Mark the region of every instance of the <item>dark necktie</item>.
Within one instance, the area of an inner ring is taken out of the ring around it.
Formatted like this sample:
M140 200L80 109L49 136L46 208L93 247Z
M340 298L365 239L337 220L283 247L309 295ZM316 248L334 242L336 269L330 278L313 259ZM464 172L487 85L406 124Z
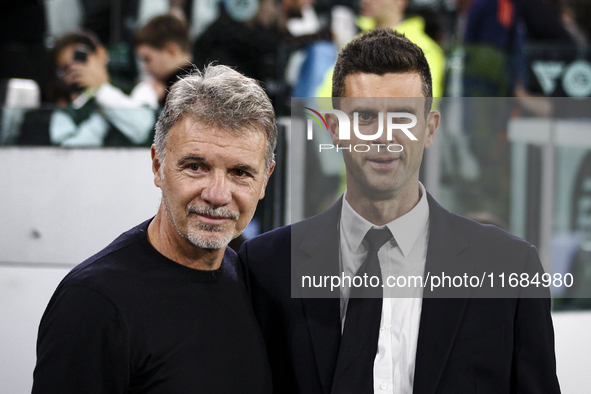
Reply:
M352 286L346 314L345 323L341 339L331 394L366 394L373 393L373 365L377 350L382 307L383 292L381 271L378 256L378 251L392 236L388 228L377 230L369 230L364 239L368 242L368 255L356 275L363 278L366 273L368 285L372 276L380 279L377 287L358 287ZM373 284L377 284L374 279Z

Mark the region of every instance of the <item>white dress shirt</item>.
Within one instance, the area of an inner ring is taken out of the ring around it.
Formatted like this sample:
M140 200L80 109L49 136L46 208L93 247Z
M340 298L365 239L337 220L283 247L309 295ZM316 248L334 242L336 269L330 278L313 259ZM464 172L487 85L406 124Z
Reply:
M394 239L386 243L378 252L384 284L388 276L424 276L429 230L429 208L424 187L420 184L421 197L417 205L404 215L383 226L376 226L359 215L344 198L340 223L340 258L341 268L345 275L354 276L367 256L367 243L363 241L368 230L388 227ZM411 394L413 389L415 362L422 301L420 288L415 298L388 298L388 294L392 295L385 283L380 329L378 341L378 349L374 363L374 393ZM344 328L350 288L341 287L341 323Z

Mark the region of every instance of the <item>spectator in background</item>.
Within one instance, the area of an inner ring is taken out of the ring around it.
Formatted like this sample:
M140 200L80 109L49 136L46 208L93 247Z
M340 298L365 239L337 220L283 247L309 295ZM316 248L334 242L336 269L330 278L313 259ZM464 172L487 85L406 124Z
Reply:
M524 33L520 26L522 19L521 11L514 0L471 0L467 9L466 27L464 34L465 50L466 54L464 68L464 95L470 97L495 97L526 96L525 85L525 66L523 52Z
M220 2L220 11L219 16L200 36L195 42L193 48L193 54L195 63L199 68L213 61L230 66L250 77L263 82L266 90L275 105L279 96L283 93L281 89L283 69L278 52L282 51L284 35L278 25L279 10L273 0L245 1L246 6L239 2L231 0Z
M419 16L413 16L405 17L405 12L408 6L408 0L361 0L361 15L370 19L362 18L360 24L361 29L365 31L375 28L391 28L397 32L405 35L410 41L414 43L422 49L429 64L431 70L433 83L433 93L434 97L442 97L444 89L445 56L443 51L437 42L426 34L425 29L425 20Z
M444 92L445 55L439 44L425 33L425 20L419 16L414 16L405 18L405 12L408 5L408 0L361 0L361 12L362 16L359 20L359 26L363 32L376 28L391 28L397 32L405 35L409 40L417 45L424 53L431 70L433 85L433 97L441 97ZM330 97L332 90L332 79L333 69L331 69L318 91L318 96L323 97Z
M168 90L180 77L186 75L192 66L191 62L192 58L190 50L190 44L188 28L185 20L172 14L167 14L154 17L143 27L139 30L135 37L136 51L137 56L142 60L144 70L153 78L150 82L157 94L160 107L164 105Z
M146 83L138 83L129 96L111 84L107 66L109 57L106 49L92 32L79 31L67 34L56 41L52 55L58 75L69 87L71 101L65 108L57 110L52 114L50 122L50 139L53 144L69 147L112 146L130 146L150 143L149 138L155 122L155 110L157 106L157 97L151 86Z

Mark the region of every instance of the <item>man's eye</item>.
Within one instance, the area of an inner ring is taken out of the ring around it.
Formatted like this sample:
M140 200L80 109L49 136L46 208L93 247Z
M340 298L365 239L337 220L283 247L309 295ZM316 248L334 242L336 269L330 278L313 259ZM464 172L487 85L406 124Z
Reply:
M363 111L364 112L359 112L358 117L359 122L362 123L370 123L376 120L377 119L377 115L375 113L371 112Z
M249 175L249 173L243 170L237 169L236 168L233 172L234 175L238 177L245 177Z
M194 164L190 164L186 167L192 171L198 171L203 167L199 164L198 164L192 163Z

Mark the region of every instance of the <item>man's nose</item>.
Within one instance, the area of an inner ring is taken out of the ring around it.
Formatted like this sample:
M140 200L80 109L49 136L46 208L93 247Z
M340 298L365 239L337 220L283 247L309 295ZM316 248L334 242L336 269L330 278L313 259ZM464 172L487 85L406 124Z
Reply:
M202 191L201 195L202 199L214 208L224 206L231 202L231 196L230 183L225 174L221 172L214 172L208 179L208 183Z
M393 142L393 138L389 140L387 137L387 117L383 112L379 114L378 119L373 126L372 132L378 135L370 143L377 144L382 144L387 145ZM379 132L381 129L381 133Z

